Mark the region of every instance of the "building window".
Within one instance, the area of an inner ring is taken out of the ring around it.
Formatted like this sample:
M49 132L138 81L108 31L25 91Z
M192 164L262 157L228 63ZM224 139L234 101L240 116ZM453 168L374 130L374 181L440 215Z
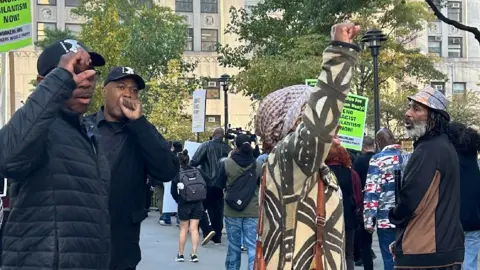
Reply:
M80 24L65 24L65 29L70 30L73 34L78 35L79 35L82 29L82 25Z
M201 32L201 50L207 52L212 52L216 51L216 47L218 40L218 30L216 29L202 29Z
M206 81L204 87L206 89L207 93L206 98L209 99L220 99L220 83L218 80L214 79L209 79L211 80Z
M428 39L428 51L429 53L434 54L438 56L441 56L442 46L442 37L440 36L429 36Z
M37 22L37 40L43 40L45 37L45 29L50 29L55 30L57 27L56 23L51 23Z
M194 29L192 28L188 28L187 31L187 38L186 51L193 51L194 49Z
M463 57L463 41L461 37L449 37L448 40L448 57L455 58L459 58Z
M465 93L466 89L466 83L462 82L454 82L452 88L452 93L455 94L461 94Z
M65 6L70 7L76 7L80 6L81 2L81 0L65 0Z
M449 19L461 22L462 18L462 3L459 1L449 1L448 4L448 15L447 15Z
M218 13L218 1L216 0L201 0L201 13Z
M193 12L193 0L176 0L175 5L175 11L178 12Z
M56 4L56 0L37 0L37 5L51 5L55 6Z
M435 89L439 91L444 94L445 94L445 82L431 82L431 86Z

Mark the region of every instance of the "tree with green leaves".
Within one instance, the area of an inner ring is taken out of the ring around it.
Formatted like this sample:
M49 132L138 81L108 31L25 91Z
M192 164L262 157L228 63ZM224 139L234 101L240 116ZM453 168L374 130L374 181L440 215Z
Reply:
M375 28L383 29L389 39L382 45L381 54L379 58L380 68L379 72L381 99L382 106L381 111L382 126L393 125L401 119L398 113L387 112L386 108L394 108L391 98L392 89L399 91L398 96L403 96L434 80L444 80L446 76L434 68L437 57L423 54L419 49L411 45L421 34L427 21L434 19L426 4L418 1L408 1L404 3L394 0L368 1L346 0L341 1L315 0L294 0L290 1L274 0L267 0L249 10L231 8L231 21L226 29L227 33L238 34L245 45L233 48L228 45L220 45L218 50L221 54L222 65L242 68L241 72L233 79L237 89L258 100L280 88L294 84L303 84L306 79L316 78L321 68L322 53L330 39L330 28L334 23L349 19L361 25L364 31ZM353 92L372 98L373 80L373 71L371 53L366 49L361 54L358 64L358 71L353 81ZM373 124L373 102L370 102L368 125Z
M187 41L187 25L184 17L176 14L169 8L156 5L148 5L147 1L131 0L83 0L81 6L73 11L86 19L79 37L90 49L103 55L106 61L106 66L98 69L101 73L92 110L96 110L104 102L99 90L103 85L102 83L109 70L116 66L129 66L133 68L147 81L160 79L168 69L168 63L173 60L179 60L183 72L191 71L193 66L182 62L182 57ZM147 87L141 96L146 116L152 111L154 106L147 97L147 93L151 90Z
M44 49L50 45L57 41L68 39L75 39L77 38L75 34L71 31L67 29L63 30L59 29L51 29L47 28L44 30L45 36L45 37L35 42L35 46L39 48Z

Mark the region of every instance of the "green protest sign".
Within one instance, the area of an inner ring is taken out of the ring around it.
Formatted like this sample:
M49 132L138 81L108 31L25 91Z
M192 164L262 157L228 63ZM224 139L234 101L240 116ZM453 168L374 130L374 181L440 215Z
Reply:
M339 137L342 143L342 146L353 150L361 151L362 147L363 140L365 127L365 123L367 114L368 98L361 96L357 95L349 94L345 100L344 107L342 113L340 117L340 124ZM304 82L310 86L315 86L318 80L314 79L309 79Z
M31 5L31 0L0 0L0 52L6 52L28 46L32 44L32 28Z

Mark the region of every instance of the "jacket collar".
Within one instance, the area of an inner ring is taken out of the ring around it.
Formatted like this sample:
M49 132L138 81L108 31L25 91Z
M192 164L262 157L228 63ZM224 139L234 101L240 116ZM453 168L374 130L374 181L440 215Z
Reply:
M401 150L401 145L397 144L392 144L394 145L389 145L384 147L382 150L382 152L388 150Z

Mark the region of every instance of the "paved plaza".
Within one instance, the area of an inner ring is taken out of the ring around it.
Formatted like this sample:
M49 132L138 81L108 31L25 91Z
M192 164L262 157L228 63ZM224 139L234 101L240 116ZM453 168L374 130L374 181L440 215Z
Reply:
M158 270L167 269L190 270L202 270L225 269L224 264L227 246L226 236L222 239L223 243L217 246L210 244L199 248L199 254L200 262L196 264L189 262L187 256L191 251L191 246L188 241L185 251L187 261L182 263L178 263L174 261L178 248L178 229L175 225L170 227L161 226L157 223L159 215L158 212L151 211L148 218L142 223L141 242L142 256L143 258L137 268L139 270ZM381 261L381 256L376 239L373 248L378 258L374 261L375 269L383 269L383 265ZM246 254L244 254L242 260L242 269L246 269L247 261ZM364 267L356 267L359 270Z

